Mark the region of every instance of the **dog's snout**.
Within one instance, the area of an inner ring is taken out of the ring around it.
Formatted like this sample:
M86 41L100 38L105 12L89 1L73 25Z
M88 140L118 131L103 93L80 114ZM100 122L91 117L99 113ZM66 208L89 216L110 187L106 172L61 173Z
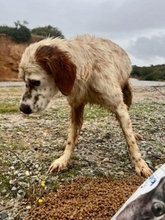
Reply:
M21 103L20 107L20 111L21 111L26 114L31 114L32 112L32 111L29 105L28 105Z

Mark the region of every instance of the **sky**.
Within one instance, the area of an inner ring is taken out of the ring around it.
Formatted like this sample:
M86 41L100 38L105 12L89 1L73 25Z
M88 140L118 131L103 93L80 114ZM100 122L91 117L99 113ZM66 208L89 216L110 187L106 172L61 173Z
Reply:
M14 22L19 20L21 22L26 21L30 24L26 25L30 29L50 25L59 29L66 38L72 37L79 34L92 34L96 36L110 39L122 47L127 52L131 59L133 65L142 66L147 66L161 64L165 64L165 0L0 0L0 25L14 26Z

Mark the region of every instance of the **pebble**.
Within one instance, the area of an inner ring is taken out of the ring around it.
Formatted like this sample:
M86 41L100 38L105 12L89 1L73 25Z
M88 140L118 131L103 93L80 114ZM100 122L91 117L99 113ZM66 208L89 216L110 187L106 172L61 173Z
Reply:
M6 219L8 216L9 215L5 212L1 212L0 215L0 220L6 220L4 219L8 220Z
M105 159L104 157L103 162L109 162L110 160L110 158L108 157L106 158Z
M26 205L26 210L30 210L31 208L31 206L29 204L27 207Z

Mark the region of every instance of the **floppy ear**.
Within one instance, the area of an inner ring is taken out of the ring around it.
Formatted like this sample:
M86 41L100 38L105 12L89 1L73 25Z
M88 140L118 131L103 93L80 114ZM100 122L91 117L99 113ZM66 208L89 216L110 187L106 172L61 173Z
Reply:
M55 83L63 95L64 95L68 96L70 93L74 84L74 83L76 76L76 65L71 61L67 52L63 51L62 51L56 46L57 47L49 46L40 46L36 51L35 55L37 63L39 63L42 67L48 74L52 74L54 78Z

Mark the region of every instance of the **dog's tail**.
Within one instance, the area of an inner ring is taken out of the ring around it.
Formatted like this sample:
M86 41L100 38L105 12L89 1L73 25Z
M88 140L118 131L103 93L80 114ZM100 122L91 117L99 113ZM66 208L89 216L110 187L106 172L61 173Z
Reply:
M133 95L133 91L132 86L129 80L128 80L126 84L124 86L122 90L123 94L123 98L124 102L128 107L128 109L129 109L132 103Z

